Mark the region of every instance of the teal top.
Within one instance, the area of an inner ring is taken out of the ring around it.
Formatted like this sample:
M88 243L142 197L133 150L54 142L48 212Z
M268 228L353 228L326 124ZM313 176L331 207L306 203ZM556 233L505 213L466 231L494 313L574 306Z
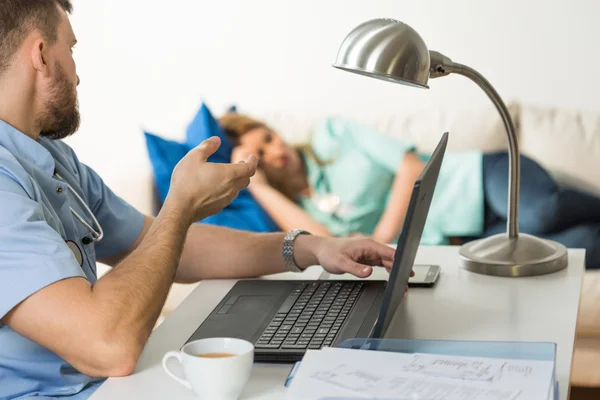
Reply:
M306 164L308 180L313 190L313 196L298 199L301 207L316 220L325 225L334 236L342 236L357 232L369 235L373 232L387 205L395 175L406 152L414 152L426 162L429 154L420 154L412 143L385 135L374 129L345 118L331 117L316 125L310 144L315 155L322 163L318 162L308 154L303 154ZM475 236L482 233L484 220L484 201L482 175L482 153L478 151L464 152L447 152L443 162L421 243L431 245L446 244L449 236Z

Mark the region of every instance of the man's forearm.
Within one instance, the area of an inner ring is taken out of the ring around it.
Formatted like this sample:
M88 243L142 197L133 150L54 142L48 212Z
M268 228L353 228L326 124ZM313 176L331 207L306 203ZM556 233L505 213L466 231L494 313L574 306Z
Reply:
M223 278L251 278L285 271L282 253L284 234L280 233L260 234L238 231L201 224L195 224L189 230L188 237L176 278L176 282L195 282L202 279ZM317 263L315 252L322 239L314 236L300 235L295 241L295 259L300 267L306 267Z
M96 282L92 288L93 295L99 311L105 316L107 325L120 337L126 336L128 346L137 346L140 353L158 317L166 299L170 287L173 282L190 222L185 214L175 209L163 209L136 250L121 262L106 275Z

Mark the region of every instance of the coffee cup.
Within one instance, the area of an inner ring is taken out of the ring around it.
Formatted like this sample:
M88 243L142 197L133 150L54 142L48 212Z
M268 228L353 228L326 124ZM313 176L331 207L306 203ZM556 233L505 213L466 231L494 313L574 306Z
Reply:
M187 344L179 351L168 351L163 358L162 364L167 374L187 388L191 390L202 399L219 400L237 400L241 394L250 376L254 357L254 346L248 341L232 338L211 338L194 341ZM175 358L182 365L184 377L180 377L173 373L167 364L171 358Z

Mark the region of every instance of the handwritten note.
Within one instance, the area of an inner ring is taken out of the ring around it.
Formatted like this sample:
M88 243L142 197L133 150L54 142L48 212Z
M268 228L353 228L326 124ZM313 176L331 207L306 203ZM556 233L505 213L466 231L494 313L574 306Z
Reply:
M488 381L492 381L499 375L506 364L506 361L494 359L479 359L467 357L444 356L440 356L428 354L414 354L409 362L401 366L402 372L412 373L422 375L453 378L458 379Z
M528 361L446 356L426 354L408 354L327 348L320 351L309 351L304 358L293 380L286 400L354 399L367 399L406 400L420 399L435 400L552 400L553 363L540 361Z
M365 371L361 369L346 365L337 365L333 370L316 372L311 377L315 380L323 382L339 388L351 391L369 398L393 397L403 399L452 400L515 400L522 391L518 389L514 390L500 389L470 386L461 382L443 381L437 381L433 379L422 379L410 377L392 376L387 376Z

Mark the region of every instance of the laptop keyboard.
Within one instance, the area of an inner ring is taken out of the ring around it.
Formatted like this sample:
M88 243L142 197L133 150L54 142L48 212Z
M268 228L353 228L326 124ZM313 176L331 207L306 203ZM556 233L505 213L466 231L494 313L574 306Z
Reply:
M359 282L328 282L301 283L296 286L270 322L255 345L256 349L293 349L297 350L310 349L318 349L322 347L331 345L356 302L364 285Z

